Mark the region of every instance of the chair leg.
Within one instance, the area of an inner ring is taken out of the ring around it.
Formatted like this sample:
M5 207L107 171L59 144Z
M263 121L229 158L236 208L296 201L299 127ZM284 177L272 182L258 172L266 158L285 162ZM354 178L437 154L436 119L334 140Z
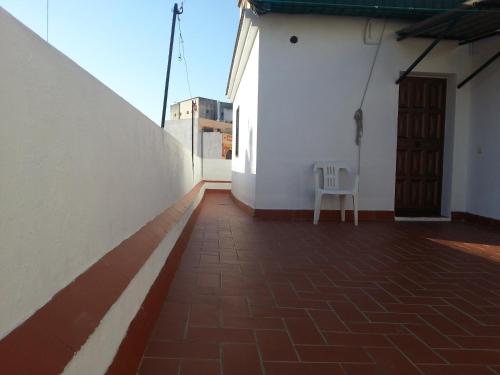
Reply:
M314 215L313 224L317 225L319 220L321 207L322 194L318 193L317 192L315 196L315 200Z
M342 222L345 222L345 197L344 195L340 195L339 198L340 203L341 219Z
M354 223L356 227L358 224L358 197L357 195L353 195L353 203L354 219Z

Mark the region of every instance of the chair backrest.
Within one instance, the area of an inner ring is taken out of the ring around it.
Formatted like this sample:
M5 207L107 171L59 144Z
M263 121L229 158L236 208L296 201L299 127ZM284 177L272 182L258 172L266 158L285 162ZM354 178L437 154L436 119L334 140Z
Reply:
M318 176L321 169L323 180L322 189L329 190L340 189L340 171L345 170L350 176L352 172L348 164L344 162L338 161L323 161L321 162L316 162L314 165L314 170ZM319 175L318 178L317 182L319 182Z

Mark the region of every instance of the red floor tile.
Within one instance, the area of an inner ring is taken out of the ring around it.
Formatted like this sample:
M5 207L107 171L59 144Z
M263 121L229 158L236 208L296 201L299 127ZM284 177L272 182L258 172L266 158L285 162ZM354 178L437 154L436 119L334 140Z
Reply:
M190 342L177 342L155 341L151 341L148 345L144 354L147 357L179 358L217 359L219 356L219 350L218 345L212 343Z
M405 357L397 350L392 348L369 348L367 350L376 363L377 369L385 375L415 375L420 374L420 372L416 366Z
M220 366L219 361L189 360L182 360L180 368L180 375L220 375Z
M440 364L446 362L440 357L430 348L415 337L411 335L388 335L389 340L393 342L395 346L409 358L413 363L420 364L426 363L427 364Z
M223 349L223 373L226 375L257 375L261 374L261 365L256 346L255 345L241 344L224 344Z
M360 333L383 334L403 334L407 332L401 324L393 323L377 323L379 322L371 323L355 323L347 322L346 324L351 331L355 333Z
M257 341L264 361L296 361L298 360L292 344L289 339L287 333L279 331L257 331Z
M160 316L160 320L158 320L152 334L153 338L159 340L180 340L184 339L186 328L187 322L182 321L170 320L163 320Z
M479 226L456 223L360 223L360 227L332 222L314 226L309 222L264 221L252 218L236 207L227 194L209 194L206 198L143 358L140 374L216 374L259 375L264 368L267 375L367 374L400 375L487 375L500 375L500 265L491 260L500 252L500 234Z
M446 350L442 349L437 352L448 361L453 364L467 364L490 365L500 365L500 350L457 350L459 349L451 350Z
M468 349L483 349L500 350L500 337L484 337L462 336L454 336L450 338L455 342L462 347Z
M284 325L281 319L273 318L261 318L239 317L229 317L224 319L224 328L238 328L261 329L283 329Z
M333 311L319 310L310 310L309 313L312 318L320 330L324 330L342 332L348 331L347 327Z
M270 362L265 364L266 374L269 375L342 375L344 374L341 368L338 364L328 363L313 363L315 364L307 363L274 363Z
M324 332L325 337L330 345L344 346L357 347L391 347L392 343L383 335L375 334L363 334L331 332Z
M458 346L454 341L440 333L434 328L430 326L424 325L405 325L405 327L431 348L457 348Z
M217 306L206 304L193 304L191 310L189 321L190 326L216 327L220 327L220 314L219 309Z
M216 328L211 328L191 327L188 331L188 340L200 341L207 342L226 342L245 343L254 341L254 337L252 331L247 329Z
M301 360L305 362L356 362L360 363L367 362L373 362L367 354L364 349L360 348L333 346L325 346L317 345L315 346L298 346L296 347Z
M341 365L346 375L385 375L385 372L374 364L358 364L348 363L344 363Z
M438 314L434 314L430 315L426 314L419 315L428 323L441 333L445 335L468 335L469 333L464 329L458 325L454 322L450 320L445 316Z
M313 323L309 318L287 318L285 320L287 328L291 335L293 341L296 345L301 344L326 344L323 338Z
M410 313L390 313L386 312L378 313L367 312L366 315L370 321L375 322L399 323L420 323L424 321L416 314Z
M425 375L488 375L497 375L493 370L483 366L459 365L421 365L419 367Z
M141 364L140 368L138 372L139 375L178 375L179 361L174 359L156 358L144 358Z
M270 307L255 307L253 310L253 315L256 317L265 317L288 318L297 318L295 317L303 318L307 318L307 311L303 309L286 308Z
M329 303L331 304L332 308L343 321L348 322L362 322L367 321L367 319L354 304L349 302L333 301Z

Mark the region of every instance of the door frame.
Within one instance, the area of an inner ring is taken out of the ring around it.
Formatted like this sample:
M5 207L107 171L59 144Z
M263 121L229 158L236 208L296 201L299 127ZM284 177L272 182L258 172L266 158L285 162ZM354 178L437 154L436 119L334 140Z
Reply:
M453 157L455 125L456 90L457 76L453 73L412 72L408 77L434 78L445 79L446 83L445 124L443 146L443 161L441 181L441 217L451 218L452 196L453 164ZM397 150L397 141L398 143L397 131L399 111L399 85L398 85L395 99L396 117L394 128L395 135L394 156L394 166L396 166ZM394 195L393 200L395 205L396 170L394 170ZM399 74L402 74L404 71L400 69Z

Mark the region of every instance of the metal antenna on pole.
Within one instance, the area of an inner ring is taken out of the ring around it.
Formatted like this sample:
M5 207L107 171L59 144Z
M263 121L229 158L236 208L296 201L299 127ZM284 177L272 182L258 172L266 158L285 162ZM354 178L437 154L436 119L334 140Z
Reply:
M183 6L179 9L178 5L179 4L175 3L173 11L172 25L171 32L169 52L167 71L166 78L164 98L163 103L163 107L161 124L161 128L164 128L165 122L166 109L168 96L169 85L171 65L173 45L175 33L176 20L178 16L183 13Z

